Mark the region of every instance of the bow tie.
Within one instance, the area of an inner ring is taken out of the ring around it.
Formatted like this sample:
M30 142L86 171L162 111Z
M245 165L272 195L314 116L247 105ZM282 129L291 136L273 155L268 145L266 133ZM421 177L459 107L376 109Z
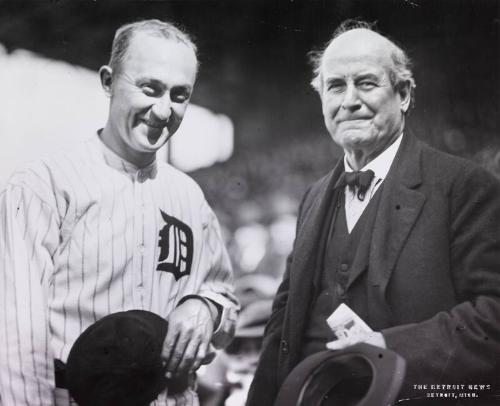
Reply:
M354 193L356 187L358 187L357 198L361 201L363 201L366 193L371 184L374 177L374 172L371 170L364 171L344 172L339 179L336 185L336 187L344 188L346 185Z

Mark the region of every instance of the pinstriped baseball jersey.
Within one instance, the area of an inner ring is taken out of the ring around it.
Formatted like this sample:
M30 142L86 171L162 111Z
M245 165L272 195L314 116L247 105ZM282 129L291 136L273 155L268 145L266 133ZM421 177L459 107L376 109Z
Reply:
M200 294L216 302L224 309L222 319L212 342L224 342L235 326L237 302L232 293L232 270L222 240L218 223L197 184L186 175L161 161L140 169L120 158L102 144L97 135L70 151L59 153L30 165L13 175L0 197L0 366L0 395L4 405L45 405L54 403L54 357L65 361L73 343L82 331L97 320L110 313L133 309L150 310L166 318L182 297L189 294ZM193 404L195 396L187 392L175 404ZM58 400L57 405L69 404Z

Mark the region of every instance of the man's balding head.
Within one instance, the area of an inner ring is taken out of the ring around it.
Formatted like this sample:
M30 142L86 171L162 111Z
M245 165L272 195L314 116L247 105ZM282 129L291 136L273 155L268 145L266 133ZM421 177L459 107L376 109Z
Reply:
M169 22L161 21L157 19L151 19L131 23L123 25L116 31L112 46L112 49L109 64L115 77L121 72L121 68L126 56L129 46L134 35L139 33L143 33L154 37L168 39L183 44L192 50L196 56L197 48L189 34L173 24Z
M321 95L323 87L323 78L322 69L325 53L342 52L342 50L349 50L372 47L376 47L379 55L390 62L388 66L391 83L395 90L399 90L401 86L409 86L411 94L411 100L413 104L414 90L416 86L411 69L411 61L405 52L393 42L379 33L374 29L374 25L363 21L351 20L347 20L340 25L326 45L319 51L311 52L310 57L313 68L313 78L311 82L312 87Z

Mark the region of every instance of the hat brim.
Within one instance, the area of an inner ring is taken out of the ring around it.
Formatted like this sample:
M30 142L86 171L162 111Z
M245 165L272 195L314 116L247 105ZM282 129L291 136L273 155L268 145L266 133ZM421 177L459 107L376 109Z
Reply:
M405 375L406 363L402 357L392 351L361 343L340 351L327 350L311 355L298 364L286 378L278 394L275 406L307 406L311 405L336 406L354 405L359 406L385 406L394 402L400 390ZM346 388L345 381L349 387L358 389L362 388L364 392L357 392L355 397L345 392ZM336 388L343 388L343 393L335 393Z

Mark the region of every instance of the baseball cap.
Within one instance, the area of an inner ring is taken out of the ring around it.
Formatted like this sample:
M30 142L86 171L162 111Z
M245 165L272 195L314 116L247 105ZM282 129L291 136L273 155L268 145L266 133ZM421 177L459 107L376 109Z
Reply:
M99 320L86 329L78 338L73 345L68 356L66 368L66 383L71 396L81 406L147 406L168 386L168 393L184 391L189 385L187 376L170 380L165 377L165 369L161 354L168 327L167 321L158 315L145 310L132 310L110 314Z
M280 389L274 406L387 406L395 401L399 393L405 375L406 363L404 359L394 352L364 343L360 343L339 351L326 350L309 356L299 363L286 378Z

